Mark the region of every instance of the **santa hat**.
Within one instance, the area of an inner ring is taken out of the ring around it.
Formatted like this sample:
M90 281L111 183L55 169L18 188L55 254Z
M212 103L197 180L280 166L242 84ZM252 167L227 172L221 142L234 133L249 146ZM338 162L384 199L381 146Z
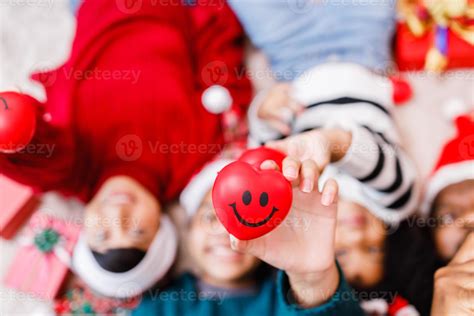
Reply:
M73 254L72 270L93 290L105 296L119 298L126 298L139 295L154 285L164 277L174 262L176 257L178 241L177 240L177 234L174 225L168 216L163 214L160 220L160 227L155 236L143 259L130 270L123 272L114 272L104 269L94 256L93 252L87 244L84 234L80 237Z
M474 112L459 116L455 120L457 131L456 136L447 143L443 148L437 163L428 181L425 191L425 195L421 207L421 211L424 216L428 216L430 212L432 204L437 195L447 186L467 180L474 179Z
M409 302L398 294L390 304L384 299L374 299L363 301L361 303L361 307L364 311L366 313L370 315L374 314L377 315L400 316L419 316L420 314L413 305L409 304Z
M180 196L180 202L190 217L195 214L205 196L213 186L215 180L219 171L223 169L227 165L233 161L229 159L217 159L212 161L203 167L198 173L193 176L185 188L182 192Z

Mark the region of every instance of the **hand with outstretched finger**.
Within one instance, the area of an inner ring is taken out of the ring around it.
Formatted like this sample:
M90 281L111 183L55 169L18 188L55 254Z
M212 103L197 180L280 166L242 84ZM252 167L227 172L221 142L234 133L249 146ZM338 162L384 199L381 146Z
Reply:
M434 294L431 315L436 316L457 315L455 316L474 315L474 232L470 232L463 244L449 264L445 267L438 270L435 274Z
M322 128L316 129L288 137L282 140L267 142L265 146L282 152L293 159L298 161L311 160L315 162L318 168L321 173L327 165L343 158L350 147L352 142L352 133L343 129L335 128ZM283 167L284 174L288 171L287 168L295 165L293 161L288 161L288 165Z
M338 187L337 183L331 179L326 182L322 191L318 191L317 184L319 173L316 163L311 160L297 161L293 159L296 175L291 178L284 176L293 183L293 203L289 214L283 223L274 230L263 236L252 240L243 241L231 236L231 245L236 250L254 255L271 265L286 272L289 279L293 294L301 306L308 307L317 306L328 300L335 292L339 283L339 276L335 261L334 241L335 237ZM274 161L266 160L261 165L261 169L278 169L278 165ZM284 166L288 164L291 158L287 157L283 162Z

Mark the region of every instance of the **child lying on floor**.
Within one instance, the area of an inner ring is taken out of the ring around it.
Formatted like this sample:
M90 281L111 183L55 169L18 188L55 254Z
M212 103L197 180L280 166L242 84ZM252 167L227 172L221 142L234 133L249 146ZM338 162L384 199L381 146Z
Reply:
M380 213L378 209L374 207L370 197L365 194L361 183L350 176L340 174L334 177L340 187L336 235L336 257L349 284L359 292L364 310L371 315L411 315L415 316L429 314L431 304L432 274L435 268L434 255L429 243L419 228L412 224L411 219L406 220L396 223L387 221L384 213Z
M447 142L441 152L438 160L431 176L427 183L421 209L424 216L428 218L428 225L431 229L431 235L442 266L452 259L464 241L466 237L474 228L474 144L472 140L474 131L474 111L455 118L457 131L455 136Z
M432 315L472 315L474 308L473 290L474 282L474 141L474 112L470 112L456 118L456 135L447 142L443 148L432 174L427 182L421 210L427 221L427 227L439 260L438 265L440 269L436 272L434 280L434 294Z
M24 96L36 106L37 128L31 146L50 146L54 149L50 155L22 150L15 153L0 153L0 172L18 181L32 186L41 191L54 190L81 198L86 203L83 235L74 254L73 269L96 291L107 296L133 296L152 286L164 276L174 261L177 241L172 223L162 211L164 205L177 197L194 172L215 155L225 143L222 127L222 116L209 111L215 105L245 112L251 91L248 80L235 74L242 65L242 29L228 6L191 5L167 5L156 1L144 0L131 12L124 1L95 0L83 2L77 18L77 29L70 57L62 67L38 76L46 90L47 101L43 104ZM220 60L219 74L214 80L212 63ZM221 104L216 104L215 91Z
M231 238L217 218L211 200L211 188L219 170L229 162L225 161L216 161L206 167L193 178L181 195L181 200L191 218L189 232L188 244L198 275L185 274L173 282L171 286L155 293L149 292L134 314L139 315L157 314L162 315L299 315L363 315L357 302L352 296L349 288L337 267L334 255L334 232L336 223L337 185L334 181L329 180L320 194L316 189L306 193L301 191L301 187L294 187L293 206L289 216L304 219L309 225L304 229L292 226L295 221L287 221L268 234L255 240L241 241ZM303 182L317 179L316 168L312 162L306 160L298 171L305 176L297 177ZM275 279L273 273L264 273L265 268L261 260L280 270ZM276 164L270 161L262 163L262 168L274 169Z

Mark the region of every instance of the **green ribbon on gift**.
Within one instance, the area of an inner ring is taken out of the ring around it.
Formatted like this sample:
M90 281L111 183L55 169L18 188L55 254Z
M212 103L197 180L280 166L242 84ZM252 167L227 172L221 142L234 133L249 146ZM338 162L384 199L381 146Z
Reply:
M55 246L59 241L60 237L60 235L56 230L49 228L35 235L34 239L34 243L37 248L43 253L47 253L53 250Z

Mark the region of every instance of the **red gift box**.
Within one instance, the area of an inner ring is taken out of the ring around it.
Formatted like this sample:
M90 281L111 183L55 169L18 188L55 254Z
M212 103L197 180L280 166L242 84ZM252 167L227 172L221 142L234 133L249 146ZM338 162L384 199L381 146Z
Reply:
M405 23L399 23L397 28L395 54L399 70L403 71L418 70L423 70L425 66L426 57L429 50L433 45L435 33L434 29L426 32L425 34L419 37L414 35ZM466 68L474 67L474 46L462 39L456 34L452 30L448 29L447 46L447 69Z
M31 215L38 203L38 199L34 195L33 190L29 187L20 184L6 177L0 175L0 235L2 238L9 239L13 237L19 228Z
M41 298L51 300L56 297L67 275L69 269L72 253L80 232L80 226L74 223L69 223L38 212L31 219L29 223L27 232L22 236L20 236L19 241L22 246L18 251L12 263L4 281L6 286L25 292L31 293Z

